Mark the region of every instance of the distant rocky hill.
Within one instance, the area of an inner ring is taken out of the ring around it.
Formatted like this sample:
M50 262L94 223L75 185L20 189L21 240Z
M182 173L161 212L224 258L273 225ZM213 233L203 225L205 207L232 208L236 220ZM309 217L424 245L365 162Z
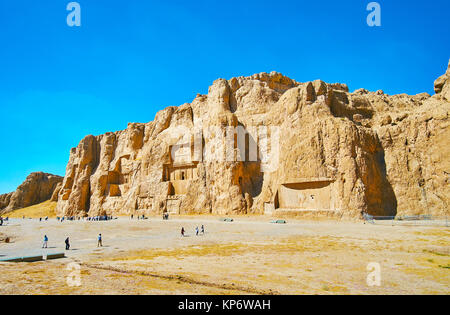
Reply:
M39 172L35 173L31 173L22 184L18 187L16 191L8 194L0 195L0 214L6 214L11 211L38 204L51 199L56 189L63 181L63 177L55 175ZM57 192L52 200L57 201Z
M404 94L390 96L380 91L372 92L362 89L350 93L346 84L329 84L319 80L301 83L275 72L215 81L206 95L199 95L190 103L160 111L153 122L129 124L127 129L98 136L87 136L71 152L65 178L57 197L59 215L140 214L172 213L257 214L322 214L341 217L360 217L363 212L380 216L415 214L448 215L450 198L450 135L449 120L450 98L450 69L435 82L436 96L425 93L412 96Z

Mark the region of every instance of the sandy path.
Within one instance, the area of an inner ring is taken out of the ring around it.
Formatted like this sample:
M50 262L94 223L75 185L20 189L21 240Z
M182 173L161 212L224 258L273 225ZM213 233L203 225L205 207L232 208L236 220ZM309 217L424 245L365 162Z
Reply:
M34 220L14 220L0 231L12 237L13 244L0 244L0 255L11 256L40 251L41 241L44 234L49 235L51 251L63 251L65 237L70 236L73 250L67 252L67 259L29 264L1 264L1 269L7 271L0 274L0 293L55 294L63 293L84 294L272 294L409 294L432 293L448 294L450 290L450 228L429 227L377 226L351 222L335 222L291 221L286 225L270 224L270 218L258 217L237 218L233 223L219 222L217 217L178 217L169 221L153 218L147 221L132 221L126 218L108 222L38 222ZM75 261L81 265L82 286L74 288L67 286L66 277L71 272L66 270L67 264ZM366 280L368 274L367 265L372 262L380 263L382 282L381 287L369 287ZM206 225L206 235L195 237L195 226ZM105 247L97 249L96 240L98 233L102 233ZM179 233L182 226L187 230L188 237L182 238Z

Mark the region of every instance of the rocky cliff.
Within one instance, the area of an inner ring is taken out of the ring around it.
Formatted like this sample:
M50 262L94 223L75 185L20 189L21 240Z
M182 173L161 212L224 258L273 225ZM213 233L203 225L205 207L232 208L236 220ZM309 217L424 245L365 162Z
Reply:
M88 136L72 149L64 180L59 190L57 211L59 215L142 214L171 213L257 214L314 213L345 217L359 217L364 212L380 216L412 214L448 214L450 169L449 150L450 69L435 82L436 95L386 95L382 91L372 92L362 89L350 93L346 84L329 84L319 80L305 83L300 83L275 72L215 81L206 95L199 95L190 103L160 111L153 122L143 124L133 123L125 130L98 136Z
M30 174L22 184L18 187L16 191L8 194L0 195L0 214L5 214L11 211L38 204L51 199L58 185L62 183L63 177L55 175L38 172Z

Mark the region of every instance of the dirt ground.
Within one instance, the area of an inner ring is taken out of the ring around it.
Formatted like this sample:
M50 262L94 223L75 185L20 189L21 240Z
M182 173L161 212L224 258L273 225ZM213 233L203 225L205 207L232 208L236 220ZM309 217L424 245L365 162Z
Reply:
M220 222L218 217L200 217L190 216L173 218L168 222L156 217L141 221L124 218L108 222L64 222L14 219L6 226L0 227L0 232L11 237L11 244L0 243L0 259L10 256L24 256L42 252L41 245L44 234L49 236L49 252L64 252L64 238L70 237L72 247L64 259L32 263L0 263L0 294L230 294L450 294L450 228L440 227L365 225L361 222L313 221L288 220L288 224L270 224L271 218L263 217L237 217L233 223ZM367 279L372 270L367 270L370 263L380 264L381 286L369 286ZM203 224L207 230L205 235L195 236L195 227ZM103 247L98 249L96 238L100 232L103 236ZM183 238L180 234L181 226L187 230L187 236Z

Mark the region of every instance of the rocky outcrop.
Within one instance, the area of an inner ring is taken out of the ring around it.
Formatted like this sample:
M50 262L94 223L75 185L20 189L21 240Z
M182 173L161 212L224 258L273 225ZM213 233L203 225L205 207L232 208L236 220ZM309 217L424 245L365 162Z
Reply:
M440 77L436 80L434 85L436 94L440 95L441 98L447 101L450 101L450 60L449 63L448 68L445 74Z
M22 184L18 187L16 191L5 195L0 195L0 213L5 214L11 211L38 204L50 199L57 185L63 181L63 177L55 175L38 172L30 174Z
M62 187L62 179L56 186L54 190L50 199L50 201L55 202L59 201L58 200L58 196L60 191Z
M0 211L5 208L8 207L9 203L10 203L11 197L13 194L14 193L10 193L6 194L0 195Z
M152 214L167 212L185 214L228 214L325 213L341 217L360 217L363 212L379 216L391 216L399 214L448 214L449 190L449 133L448 70L445 79L438 79L434 97L427 94L389 96L382 91L370 92L362 88L351 93L345 84L329 84L319 80L305 83L300 83L275 72L215 81L206 95L199 95L189 104L167 108L157 113L154 121L144 124L129 124L126 130L95 136L88 136L72 149L64 180L59 189L57 211L60 216Z

